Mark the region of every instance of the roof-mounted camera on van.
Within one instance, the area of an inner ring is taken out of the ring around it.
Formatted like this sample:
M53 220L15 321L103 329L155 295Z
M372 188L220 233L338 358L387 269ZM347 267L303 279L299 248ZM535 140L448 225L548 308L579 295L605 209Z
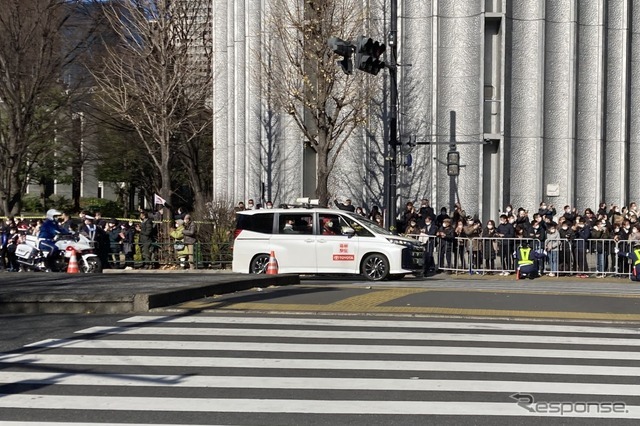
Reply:
M320 199L312 199L308 197L301 197L295 199L296 206L308 208L316 207L320 207L319 200Z

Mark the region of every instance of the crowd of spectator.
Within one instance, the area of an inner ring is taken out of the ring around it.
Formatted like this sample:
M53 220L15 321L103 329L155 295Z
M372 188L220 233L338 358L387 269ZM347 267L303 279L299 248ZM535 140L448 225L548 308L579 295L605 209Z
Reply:
M617 256L618 251L627 252L636 242L640 243L640 213L635 202L623 207L613 204L601 203L595 212L591 207L579 212L577 208L567 205L558 211L554 205L541 202L533 214L523 207L516 209L508 204L500 214L497 222L491 218L483 224L476 216L468 215L460 203L456 203L451 216L444 206L436 216L427 199L422 199L419 209L409 201L399 217L398 226L400 233L417 238L429 245L426 251L432 251L438 246L437 259L429 259L428 271L435 271L439 268L464 269L468 266L473 270L494 271L501 269L500 275L508 275L515 270L513 255L519 240L523 240L547 253L546 263L540 262L542 268L549 267L539 272L552 276L562 273L573 273L580 278L586 278L590 269L587 254L592 253L596 258L595 275L602 277L608 272L624 274L629 272L629 263L618 261ZM498 259L500 268L496 268Z
M517 265L514 256L518 243L522 240L546 253L545 261L540 262L540 272L553 277L562 274L572 274L584 279L589 276L588 252L595 256L595 276L602 277L608 272L626 275L629 271L629 263L619 259L617 253L630 252L635 245L640 243L640 211L635 201L624 207L614 204L600 203L596 211L588 207L582 211L567 204L561 210L551 203L541 202L533 213L522 207L516 209L510 204L505 207L496 220L490 219L483 224L476 215L468 214L459 202L455 204L452 213L444 206L437 213L426 198L416 202L407 202L397 219L397 232L417 239L426 245L425 272L470 270L507 275L514 273ZM383 217L379 208L374 206L368 215L361 207L355 207L348 198L344 203L335 199L334 203L337 208L358 213L375 221L382 227Z
M407 202L403 211L399 213L396 224L398 233L418 239L426 246L425 272L455 271L467 269L509 275L517 269L514 254L519 241L523 240L546 253L540 272L550 276L572 274L582 278L588 277L589 270L602 277L608 272L624 274L629 272L629 264L618 259L617 252L629 252L636 242L640 245L640 212L635 201L624 207L614 204L600 203L596 210L589 208L580 211L575 207L566 205L559 209L553 204L541 202L536 211L531 212L523 207L515 208L508 204L495 220L490 218L483 224L476 214L468 214L460 203L456 203L452 212L444 206L436 212L426 198L416 202ZM382 227L384 223L382 210L374 205L368 213L362 207L353 205L352 200L347 198L342 201L336 199L332 202L336 208L358 214L368 218ZM245 207L244 201L238 203L236 210L274 207L270 200L265 207L250 200ZM588 265L588 252L595 257L595 272Z
M63 212L59 218L60 226L70 233L84 235L94 247L103 268L127 269L153 269L159 266L153 255L158 239L158 226L154 221L162 220L158 214L139 209L140 221L128 220L105 219L99 211L82 211L77 218L72 218L69 212ZM12 272L21 270L15 255L17 245L25 242L27 235L39 236L43 219L27 219L15 217L7 217L0 226L0 269ZM179 209L175 215L175 227L180 229L179 235L173 234L183 246L179 254L184 261L183 267L187 268L194 265L193 253L196 240L196 227L189 214ZM140 254L141 262L133 262L136 251Z

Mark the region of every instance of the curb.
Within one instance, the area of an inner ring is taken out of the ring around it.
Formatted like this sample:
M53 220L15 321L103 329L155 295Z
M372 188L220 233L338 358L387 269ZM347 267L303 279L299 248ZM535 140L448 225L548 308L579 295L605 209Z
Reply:
M183 287L163 288L160 281L157 289L142 288L136 289L134 285L113 282L114 289L107 292L97 293L91 291L91 285L76 287L75 291L70 285L68 291L55 291L55 283L51 283L52 289L30 289L28 285L18 291L0 296L0 314L118 314L145 313L152 309L170 306L192 300L240 291L258 287L283 286L300 284L299 275L288 274L269 276L261 275L238 274L238 276L220 277L215 283L187 284ZM156 271L144 271L152 273Z
M229 282L223 282L207 285L196 285L179 289L161 292L137 294L134 297L133 306L134 312L147 312L152 309L169 306L186 302L191 300L195 300L222 294L226 294L258 287L263 288L274 286L282 286L299 284L300 280L298 275L275 275L277 276L252 277L248 279Z

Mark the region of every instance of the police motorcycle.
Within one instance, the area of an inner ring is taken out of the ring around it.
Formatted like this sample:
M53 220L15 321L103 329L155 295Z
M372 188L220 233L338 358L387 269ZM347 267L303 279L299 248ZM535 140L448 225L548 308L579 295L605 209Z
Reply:
M15 253L17 262L20 264L21 270L26 271L66 272L70 261L75 252L79 272L88 273L98 273L102 272L102 264L93 247L93 242L83 235L79 234L57 234L53 239L58 251L57 255L53 258L49 259L49 251L40 248L40 242L42 239L36 236L28 235L24 236L21 242L17 245Z

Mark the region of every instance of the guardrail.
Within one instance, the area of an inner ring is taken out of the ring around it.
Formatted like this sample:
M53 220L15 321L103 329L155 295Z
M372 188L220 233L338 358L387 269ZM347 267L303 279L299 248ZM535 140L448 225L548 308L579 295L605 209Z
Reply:
M459 274L491 274L506 275L515 273L517 262L515 258L516 249L526 242L534 250L546 251L546 256L538 262L540 275L557 276L596 276L600 277L614 276L627 278L632 270L627 258L617 254L616 249L622 253L632 251L632 241L620 241L616 239L591 239L587 240L549 239L543 241L527 238L496 238L478 237L474 238L458 237L452 239L430 236L406 235L420 241L425 247L425 263L430 273L438 271Z
M227 243L217 244L196 242L193 246L193 259L187 261L185 256L180 254L180 251L176 250L174 243L157 242L152 244L151 254L152 262L157 268L170 269L184 269L188 268L195 269L230 269L232 260L231 244ZM109 266L112 268L123 268L127 266L136 268L142 265L142 253L141 244L137 243L133 243L133 256L128 259L122 250L116 253L109 253Z

